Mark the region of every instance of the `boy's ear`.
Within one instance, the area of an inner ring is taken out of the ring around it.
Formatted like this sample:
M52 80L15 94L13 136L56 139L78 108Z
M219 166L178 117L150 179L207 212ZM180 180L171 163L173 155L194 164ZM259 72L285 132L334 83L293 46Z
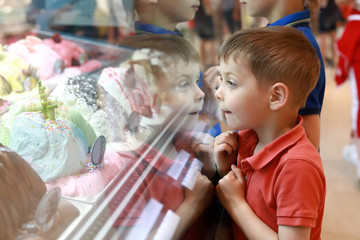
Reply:
M277 110L285 106L285 105L289 100L289 89L287 85L281 82L278 82L273 85L272 85L270 89L269 100L269 106L271 110Z

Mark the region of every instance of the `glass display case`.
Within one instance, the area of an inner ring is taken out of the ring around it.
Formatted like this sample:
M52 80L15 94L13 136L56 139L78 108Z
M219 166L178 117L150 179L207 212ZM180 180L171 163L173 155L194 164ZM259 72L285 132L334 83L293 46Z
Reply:
M17 239L40 237L44 239L170 239L188 234L195 234L209 227L209 217L201 215L204 219L192 219L197 203L193 194L207 196L206 207L210 204L213 195L210 181L212 173L207 173L209 166L206 153L195 149L201 145L210 147L211 139L204 133L210 126L198 118L204 102L204 94L196 84L201 74L197 59L174 58L165 53L133 44L133 1L109 0L104 1L76 0L1 0L0 5L1 44L0 61L0 144L0 161L17 159L32 168L21 171L9 167L2 161L1 165L13 180L12 184L5 183L0 174L0 182L4 182L1 191L3 209L12 196L27 202L30 198L33 205L19 206L14 202L3 221L12 222L13 228L0 227L0 232ZM37 179L37 185L46 186L46 191L23 193L14 193L25 181L29 183L28 189L33 189L32 182L26 178ZM191 233L183 225L189 219L200 222ZM201 174L209 175L206 179L198 180ZM192 204L192 208L185 206L184 202ZM12 219L13 214L21 217Z

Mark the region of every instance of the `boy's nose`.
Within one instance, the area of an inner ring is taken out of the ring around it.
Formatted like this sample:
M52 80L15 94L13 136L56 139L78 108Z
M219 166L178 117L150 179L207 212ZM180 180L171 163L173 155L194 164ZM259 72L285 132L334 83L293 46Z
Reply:
M195 92L196 90L195 96L195 100L198 101L203 100L205 96L205 94L196 84L196 88Z
M215 94L216 98L220 101L223 101L223 96L221 84L216 91Z

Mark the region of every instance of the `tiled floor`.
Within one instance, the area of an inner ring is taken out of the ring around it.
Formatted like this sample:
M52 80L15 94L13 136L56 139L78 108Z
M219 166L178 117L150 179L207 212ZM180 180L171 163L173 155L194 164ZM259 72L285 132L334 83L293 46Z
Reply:
M357 178L356 173L356 168L351 164L342 160L342 148L348 142L350 134L350 109L351 105L350 86L348 82L340 88L336 88L334 79L335 69L326 69L327 83L323 109L321 117L321 154L327 181L327 196L323 224L322 240L360 240L360 182Z

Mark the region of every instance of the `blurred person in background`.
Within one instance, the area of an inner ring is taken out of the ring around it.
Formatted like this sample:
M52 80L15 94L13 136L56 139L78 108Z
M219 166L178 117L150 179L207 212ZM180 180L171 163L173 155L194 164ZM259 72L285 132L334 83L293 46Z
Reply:
M335 51L335 45L336 31L338 22L342 20L341 12L335 1L336 0L320 0L319 26L319 44L320 48L325 64L330 67L335 67L335 61L336 56ZM330 42L327 41L330 40Z
M230 33L234 33L236 31L241 29L241 19L240 4L239 0L222 0L221 3L222 13L225 21L230 32Z
M202 67L206 69L209 65L210 66L216 65L215 36L215 23L214 18L216 9L214 9L212 5L211 0L200 0L201 4L197 13L195 17L195 29L200 39L200 56Z
M360 111L359 106L360 86L360 0L355 0L354 2L353 8L348 17L343 34L337 42L337 47L339 58L337 66L335 79L338 86L342 84L347 80L350 80L352 95L352 101L351 118L352 122L351 127L351 135L349 144L344 147L343 152L343 159L352 163L357 167L357 175L360 180L360 138Z

